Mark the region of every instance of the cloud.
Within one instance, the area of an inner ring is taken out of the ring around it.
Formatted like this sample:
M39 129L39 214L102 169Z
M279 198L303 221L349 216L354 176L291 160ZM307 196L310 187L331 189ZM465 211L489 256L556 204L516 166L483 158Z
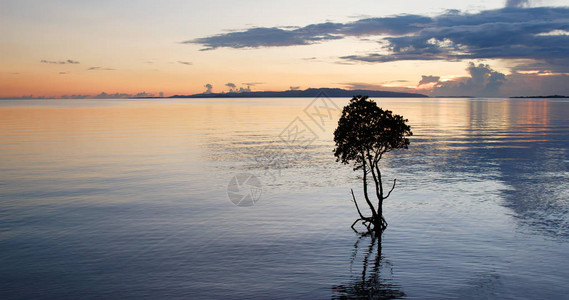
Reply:
M252 86L261 85L266 83L264 82L249 82L247 83L242 83L243 85Z
M291 30L274 27L270 28L253 28L238 32L233 32L185 41L182 43L191 44L200 44L206 47L200 50L211 50L222 47L235 48L247 48L270 47L301 45L306 45L315 43L324 40L337 39L342 38L333 35L329 32L331 27L336 26L331 23L309 25L311 28L304 27Z
M347 90L362 90L383 91L394 92L415 93L424 93L425 91L407 87L403 86L389 86L381 84L370 83L362 82L346 82L342 83L338 83ZM398 80L395 80L387 83L396 82L402 82Z
M513 73L507 76L507 80L502 87L503 93L509 96L524 96L547 95L551 95L555 94L560 95L569 95L569 74L553 74L549 75L541 73L531 74Z
M249 86L245 88L243 87L238 88L240 89L233 91L237 93L251 92L251 90Z
M431 83L435 83L439 82L440 78L440 76L436 76L428 75L430 76L422 75L422 78L418 85L418 86Z
M207 89L204 93L203 91L204 94L208 94L212 93L212 88L214 87L210 84L208 83L205 85L203 86Z
M230 88L229 93L236 93L251 92L250 85L251 84L247 84L246 83L247 87L243 87L237 88L237 86L233 83L229 83L225 84L225 86Z
M406 83L410 81L407 80L393 80L389 81L383 82L383 84L398 83Z
M91 67L86 70L93 71L113 71L116 69L111 68L95 67Z
M339 83L344 87L349 90L383 90L384 86L380 84L376 84L357 82L347 82L345 83Z
M400 15L396 16L379 18L368 18L349 23L344 24L343 28L338 31L344 36L377 36L381 35L400 36L416 32L422 30L428 24L432 23L432 18L418 15Z
M488 64L475 64L470 62L466 70L469 74L469 77L461 77L446 81L441 81L439 76L426 75L422 75L422 79L417 86L432 84L432 94L440 96L484 96L497 95L501 94L500 88L502 87L507 80L506 75L500 72L493 70Z
M57 64L61 65L66 64L79 64L80 62L69 59L68 60L58 61L43 60L39 61L42 63L49 64Z
M444 81L437 76L423 76L421 82L426 81L430 81L422 86L420 82L418 91L423 93L427 92L434 96L519 96L550 95L554 94L563 95L569 95L569 73L555 73L535 71L524 71L516 72L506 75L500 72L493 70L489 65L469 63L467 69L469 76L456 78Z
M228 83L226 84L225 85L225 86L230 88L229 92L235 92L236 90L236 85L233 83Z
M384 39L387 43L384 53L372 53L361 55L349 55L341 58L350 61L375 62L384 62L404 60L443 60L486 59L528 59L542 61L549 65L557 65L559 61L566 65L569 60L569 36L563 35L543 35L552 31L569 29L569 8L543 8L506 8L497 10L485 11L474 14L462 14L455 12L448 12L435 18L432 24L412 35L388 37Z
M505 82L506 78L505 74L492 70L489 65L479 64L477 67L474 63L470 63L467 69L471 76L471 78L467 80L467 84L469 84L476 88L480 88L488 92L494 92L498 91L499 87Z
M506 7L528 7L530 3L529 2L531 1L527 0L507 0L505 4Z
M300 86L290 86L289 90L294 91L301 89L300 88Z
M182 61L178 61L178 63L185 65L193 65L193 63L192 62Z
M348 63L362 62L369 63L379 63L406 60L433 60L456 61L479 59L530 60L541 63L549 68L555 68L569 71L569 33L569 13L569 7L528 7L528 0L508 0L505 8L466 14L456 10L450 10L433 17L417 15L401 15L378 18L365 18L351 22L341 23L330 22L313 24L302 27L259 27L188 40L183 43L203 45L205 51L223 47L239 49L250 48L307 45L352 37L360 38L373 37L383 48L379 51L360 54L349 54L340 57L341 61Z
M222 47L233 48L245 48L276 47L314 44L324 41L341 39L347 36L392 35L401 35L410 33L418 30L431 21L429 17L414 15L401 15L401 16L378 18L368 18L348 23L336 23L330 22L313 24L302 27L260 27L252 28L242 31L237 31L184 41L183 43L190 44L199 44L206 47L201 50L211 50Z

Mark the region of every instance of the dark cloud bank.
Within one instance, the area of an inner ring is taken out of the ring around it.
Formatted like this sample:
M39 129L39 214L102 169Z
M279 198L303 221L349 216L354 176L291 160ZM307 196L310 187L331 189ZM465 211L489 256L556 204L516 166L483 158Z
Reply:
M481 11L475 14L467 14L456 11L449 11L436 17L429 17L417 15L407 15L379 18L368 18L348 23L320 23L292 29L280 28L253 28L243 31L233 32L195 39L184 42L203 45L205 51L222 47L235 48L248 48L305 45L349 37L387 36L380 42L385 43L385 53L371 53L364 55L350 55L341 57L345 60L369 62L385 62L401 60L448 60L489 58L530 59L542 60L550 62L559 61L565 63L563 67L568 68L567 60L569 56L569 35L562 34L569 31L569 8L554 7L523 8L519 6L526 2L510 0L508 4L512 6L496 10Z
M469 14L451 10L435 17L416 15L405 15L377 18L366 18L346 23L337 23L331 22L312 24L304 27L287 27L253 28L185 41L184 43L204 45L204 50L211 50L222 47L238 49L306 45L351 37L362 38L377 37L384 50L380 52L340 56L342 62L382 63L405 60L440 61L468 61L482 59L501 59L510 61L512 74L507 76L492 70L487 65L478 66L470 64L467 69L471 77L454 82L463 92L475 90L490 94L499 95L501 87L515 88L505 82L512 80L537 80L543 83L541 87L553 87L558 90L569 83L564 73L569 73L569 7L538 7L528 8L528 0L507 0L505 8ZM450 83L439 83L439 88L450 88ZM487 86L481 89L482 77L487 79ZM427 76L420 81L438 82Z

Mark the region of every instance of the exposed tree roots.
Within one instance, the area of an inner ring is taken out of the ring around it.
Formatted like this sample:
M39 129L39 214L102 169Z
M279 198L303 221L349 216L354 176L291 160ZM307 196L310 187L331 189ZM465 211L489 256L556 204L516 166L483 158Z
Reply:
M352 188L351 192L353 201L355 205L360 218L356 219L352 224L351 227L355 232L359 234L366 235L372 233L381 235L382 232L387 228L388 224L383 216L384 215L375 214L371 217L364 217L359 207ZM355 227L359 222L368 230L364 232L358 231Z
M355 232L362 235L366 235L370 233L379 234L380 234L386 229L388 225L383 216L381 216L381 218L378 222L374 222L373 218L371 217L364 217L356 219L352 224L351 227L354 231ZM358 222L362 224L362 225L368 230L363 232L361 231L357 231L359 230L354 227L358 224Z

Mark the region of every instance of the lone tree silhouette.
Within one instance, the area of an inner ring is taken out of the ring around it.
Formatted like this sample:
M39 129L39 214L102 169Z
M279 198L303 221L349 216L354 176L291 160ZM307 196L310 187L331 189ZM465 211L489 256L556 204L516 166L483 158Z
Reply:
M376 103L365 96L353 96L348 105L344 107L338 126L334 132L334 139L336 146L334 153L338 161L347 164L353 164L355 170L362 170L363 189L365 201L371 211L371 216L367 217L362 214L352 189L352 198L360 217L350 227L357 232L354 226L360 221L367 229L367 233L381 233L388 227L383 214L383 201L388 198L395 187L396 179L393 180L393 185L385 195L379 163L384 154L396 149L407 149L410 142L407 137L412 135L410 126L406 124L408 120L399 115L395 115L390 111L379 108ZM377 207L374 206L368 194L368 176L371 173L374 184L377 201Z

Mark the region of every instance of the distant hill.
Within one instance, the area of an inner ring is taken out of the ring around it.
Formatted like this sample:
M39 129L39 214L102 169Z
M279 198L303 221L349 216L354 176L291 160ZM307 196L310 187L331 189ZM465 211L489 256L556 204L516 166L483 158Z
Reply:
M174 95L169 98L312 98L320 96L333 97L352 97L356 95L366 95L370 97L417 97L424 98L429 96L416 93L391 92L387 91L359 90L348 90L336 88L311 88L304 90L271 91L242 92L238 93L233 92L225 93L205 93L190 95Z

